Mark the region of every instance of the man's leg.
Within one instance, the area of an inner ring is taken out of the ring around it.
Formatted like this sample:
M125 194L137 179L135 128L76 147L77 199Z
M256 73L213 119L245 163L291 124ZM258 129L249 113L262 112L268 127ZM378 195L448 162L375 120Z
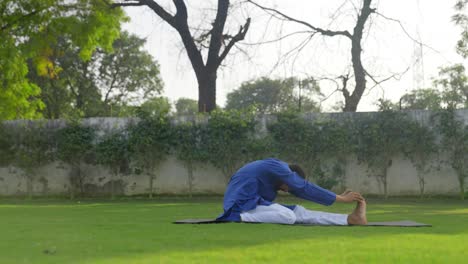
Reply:
M356 207L352 213L348 216L348 224L353 225L365 225L367 224L366 209L366 201L361 201L363 202L358 202Z
M243 212L240 214L242 222L270 223L285 224L294 224L296 221L296 216L294 212L288 208L283 206L275 203L268 206L259 205L254 209L249 211Z
M296 217L296 223L301 224L306 224L329 225L363 225L367 224L367 220L365 215L366 207L365 201L357 204L357 208L349 215L324 212L308 210L298 204L294 210Z

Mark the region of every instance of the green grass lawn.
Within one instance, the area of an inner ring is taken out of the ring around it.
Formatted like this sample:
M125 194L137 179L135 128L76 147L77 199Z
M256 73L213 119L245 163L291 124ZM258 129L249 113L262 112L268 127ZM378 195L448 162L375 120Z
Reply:
M368 217L370 221L396 220L411 220L432 224L432 228L356 227L325 227L235 223L203 225L175 225L170 221L187 218L207 218L216 216L220 211L222 200L218 198L196 198L192 200L171 198L160 198L152 201L142 200L123 200L114 202L90 200L82 201L48 200L30 201L0 200L0 263L216 263L430 263L468 263L468 203L454 200L369 200ZM337 205L325 207L302 201L307 208L346 213L352 209L352 205ZM287 200L286 203L297 203L299 200Z

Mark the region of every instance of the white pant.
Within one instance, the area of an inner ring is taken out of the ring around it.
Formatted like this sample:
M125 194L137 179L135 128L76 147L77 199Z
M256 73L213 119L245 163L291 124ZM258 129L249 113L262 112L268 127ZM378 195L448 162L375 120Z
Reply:
M240 214L242 222L272 223L283 224L305 224L328 225L348 225L347 219L348 215L344 214L339 214L308 210L297 204L294 210L288 208L276 203L267 206L259 205L253 210L243 212Z

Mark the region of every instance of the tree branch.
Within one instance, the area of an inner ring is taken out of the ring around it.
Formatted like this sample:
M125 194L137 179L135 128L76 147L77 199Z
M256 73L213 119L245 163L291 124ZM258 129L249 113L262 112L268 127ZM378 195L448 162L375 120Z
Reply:
M397 23L400 27L406 36L414 42L427 48L439 54L441 53L437 50L426 44L425 44L411 36L405 28L400 20L388 17L376 11L373 12L378 15L387 20Z
M245 26L240 26L238 33L233 37L225 48L221 55L219 56L218 60L218 64L220 64L225 58L229 52L235 44L235 43L240 41L244 39L247 32L249 28L251 19L249 17L244 25Z
M374 85L373 86L369 88L366 94L367 95L377 86L381 86L379 85L391 79L401 80L401 76L402 76L408 72L411 67L409 66L402 72L398 73L394 73L391 75L379 81L372 75L365 70L364 69L366 76L368 76L374 83ZM397 77L398 76L400 77Z
M119 3L113 3L111 4L107 3L109 4L111 8L121 7L136 6L144 6L145 4L138 2L121 2Z
M316 33L308 30L307 30L303 30L305 31L299 31L287 34L276 39L253 43L240 43L240 44L248 46L253 46L265 44L268 44L280 41L294 35L303 34L311 34Z
M334 31L317 27L314 26L307 22L293 18L279 11L272 8L265 7L251 0L245 0L248 2L256 6L261 9L271 13L273 13L282 17L290 21L298 23L310 28L315 31L325 36L334 36L339 35L347 37L351 39L353 37L352 36L347 30L343 31Z
M115 2L110 5L113 8L118 7L139 6L147 6L153 10L159 17L171 25L171 26L176 27L175 22L175 17L168 12L160 5L153 0L124 0L119 2ZM178 0L174 0L174 4L176 1Z
M8 23L5 24L0 27L0 31L2 31L15 24L15 23L20 21L24 19L35 15L49 8L42 8L44 9L36 10L35 10L29 13L19 17L15 19L14 19Z

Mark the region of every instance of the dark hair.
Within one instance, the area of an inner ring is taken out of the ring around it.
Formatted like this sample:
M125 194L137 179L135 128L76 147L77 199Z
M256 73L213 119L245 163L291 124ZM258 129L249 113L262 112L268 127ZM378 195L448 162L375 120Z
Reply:
M289 168L293 171L297 173L298 175L304 179L306 178L306 175L304 171L299 165L295 164L288 164Z

